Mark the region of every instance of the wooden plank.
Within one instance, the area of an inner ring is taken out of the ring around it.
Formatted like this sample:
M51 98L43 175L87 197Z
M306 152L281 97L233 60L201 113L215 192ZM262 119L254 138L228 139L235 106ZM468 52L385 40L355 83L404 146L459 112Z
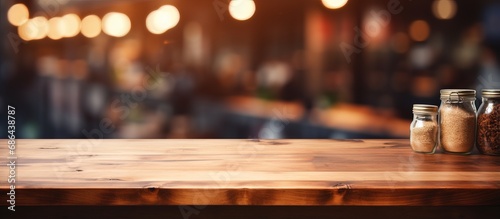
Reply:
M467 156L444 154L427 155L411 152L408 140L237 140L214 140L210 139L190 140L110 140L23 140L17 140L17 155L16 202L22 206L53 205L194 205L260 205L264 206L287 205L305 206L326 205L389 206L500 205L500 157L475 154ZM8 155L6 141L0 141L0 154ZM9 184L5 180L1 180L0 192L7 193ZM9 176L5 166L0 169L0 175ZM6 163L6 156L0 156L0 162Z

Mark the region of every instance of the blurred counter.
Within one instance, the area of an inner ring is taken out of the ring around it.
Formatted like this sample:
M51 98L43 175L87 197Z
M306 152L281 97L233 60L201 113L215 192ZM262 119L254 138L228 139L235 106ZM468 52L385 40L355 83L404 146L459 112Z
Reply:
M300 102L268 101L253 97L241 96L232 96L223 102L230 112L237 114L271 120L275 119L282 120L289 122L306 122L311 125L323 127L335 130L364 134L371 136L390 138L409 138L409 128L411 121L397 118L383 111L379 111L370 107L343 103L337 104L329 108L323 109L314 109L308 114Z

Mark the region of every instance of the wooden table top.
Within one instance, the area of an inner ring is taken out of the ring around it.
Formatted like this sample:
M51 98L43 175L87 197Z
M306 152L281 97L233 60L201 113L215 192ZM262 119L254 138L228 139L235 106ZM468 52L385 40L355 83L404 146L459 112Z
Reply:
M412 152L408 140L218 140L211 139L187 140L87 140L23 140L17 140L16 181L16 205L24 206L49 205L256 205L286 205L309 206L335 205L376 206L436 206L459 205L500 205L500 157L475 154L467 156L444 154L425 155ZM3 195L9 191L7 182L8 170L4 164L0 169L1 182L0 191ZM1 163L7 163L7 140L0 142ZM4 200L1 205L8 205Z

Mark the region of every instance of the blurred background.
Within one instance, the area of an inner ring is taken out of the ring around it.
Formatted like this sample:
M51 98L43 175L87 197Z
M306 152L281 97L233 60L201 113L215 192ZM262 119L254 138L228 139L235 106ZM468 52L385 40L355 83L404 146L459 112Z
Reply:
M405 138L409 136L409 126L412 116L411 108L414 103L439 104L439 90L443 88L500 88L499 58L500 54L500 1L423 0L419 1L402 0L86 0L2 0L0 9L1 59L0 64L1 114L6 115L7 104L16 108L16 138L340 138ZM0 126L0 138L7 135L6 119Z

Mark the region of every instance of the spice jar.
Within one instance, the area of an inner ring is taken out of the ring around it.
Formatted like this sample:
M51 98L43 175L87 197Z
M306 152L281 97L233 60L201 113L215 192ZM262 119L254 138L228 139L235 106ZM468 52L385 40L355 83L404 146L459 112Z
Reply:
M482 92L482 103L478 109L477 126L477 139L476 141L477 147L481 153L489 155L500 155L500 89L483 89Z
M413 120L410 126L410 143L413 151L421 153L434 153L435 149L437 145L438 127L437 117L438 107L434 105L414 104L413 107Z
M475 141L476 123L476 118L475 97L476 91L469 89L441 89L440 94L441 104L439 109L440 139L440 144L444 152L460 154L466 154L470 153L474 146Z

